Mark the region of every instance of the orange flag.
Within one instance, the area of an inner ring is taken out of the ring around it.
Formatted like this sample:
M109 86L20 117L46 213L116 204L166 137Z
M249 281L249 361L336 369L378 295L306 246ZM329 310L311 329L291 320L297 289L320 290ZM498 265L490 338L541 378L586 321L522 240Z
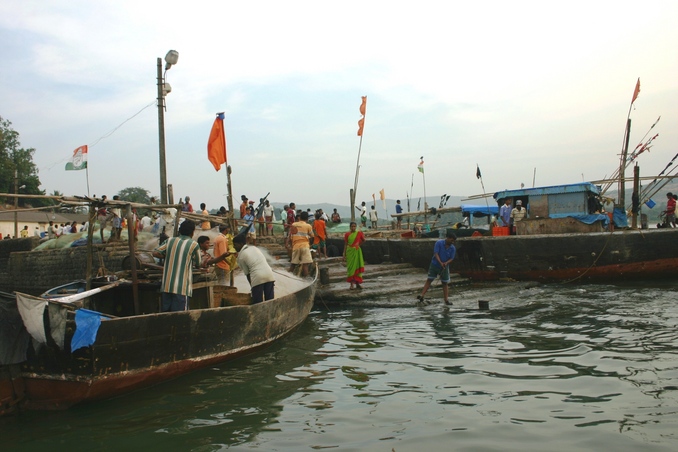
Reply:
M366 111L366 108L367 96L362 96L362 101L361 105L359 109L362 116L363 116L358 122L359 128L357 134L358 136L362 136L363 134L364 123Z
M225 134L223 125L224 113L218 113L213 124L208 141L207 147L208 153L208 159L213 165L216 171L220 170L222 164L226 163L226 147Z
M640 79L638 78L636 86L634 92L632 100L632 104L634 103L638 96L640 91Z

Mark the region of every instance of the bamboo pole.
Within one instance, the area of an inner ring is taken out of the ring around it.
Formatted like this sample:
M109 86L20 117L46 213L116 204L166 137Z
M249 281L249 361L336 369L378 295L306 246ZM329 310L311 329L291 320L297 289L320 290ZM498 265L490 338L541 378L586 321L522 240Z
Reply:
M132 290L135 316L140 314L138 291L138 283L136 259L136 248L135 243L136 237L135 235L136 225L134 221L134 214L130 205L128 205L126 215L127 221L129 254L130 258L130 265L132 280Z

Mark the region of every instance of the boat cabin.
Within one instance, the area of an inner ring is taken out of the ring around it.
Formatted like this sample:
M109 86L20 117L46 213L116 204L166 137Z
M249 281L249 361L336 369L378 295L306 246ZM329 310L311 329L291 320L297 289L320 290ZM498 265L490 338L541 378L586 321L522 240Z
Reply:
M603 212L600 200L601 188L591 183L586 182L575 184L530 188L497 192L493 196L499 206L503 205L506 198L511 199L511 204L514 208L519 199L527 212L527 217L522 221L516 223L516 235L523 235L548 233L599 232L608 228L609 216Z
M470 227L475 227L474 224L490 224L493 217L498 216L499 212L499 207L491 205L477 205L461 204L461 212L465 222L467 218ZM481 218L485 218L485 220L478 220Z

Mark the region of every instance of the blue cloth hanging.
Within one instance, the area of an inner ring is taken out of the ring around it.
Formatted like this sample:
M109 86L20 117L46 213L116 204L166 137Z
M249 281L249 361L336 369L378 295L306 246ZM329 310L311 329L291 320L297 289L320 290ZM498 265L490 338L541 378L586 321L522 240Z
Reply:
M81 348L90 346L95 342L97 333L101 322L101 315L97 312L84 309L78 309L75 314L76 330L71 341L71 352Z

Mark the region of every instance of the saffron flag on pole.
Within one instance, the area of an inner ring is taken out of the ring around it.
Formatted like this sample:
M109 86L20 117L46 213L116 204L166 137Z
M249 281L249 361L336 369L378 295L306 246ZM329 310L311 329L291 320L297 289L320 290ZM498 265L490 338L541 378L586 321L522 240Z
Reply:
M634 103L638 96L640 91L640 79L638 78L636 86L634 92L632 100L632 104Z
M88 146L84 145L79 147L73 151L73 155L70 161L65 165L65 170L81 170L87 168L87 158Z
M362 116L362 117L358 122L359 128L357 133L358 137L363 135L364 124L366 111L366 106L367 96L362 96L362 102L360 107L359 110Z
M422 156L419 164L417 168L423 175L424 171L424 165L423 156Z
M208 154L208 159L213 165L216 171L220 170L222 164L226 164L226 145L225 134L223 124L224 117L225 117L223 112L217 114L217 116L214 121L209 137L207 146Z
M385 192L383 188L382 188L379 193L380 193L380 198L382 201L382 206L384 210L386 209Z

